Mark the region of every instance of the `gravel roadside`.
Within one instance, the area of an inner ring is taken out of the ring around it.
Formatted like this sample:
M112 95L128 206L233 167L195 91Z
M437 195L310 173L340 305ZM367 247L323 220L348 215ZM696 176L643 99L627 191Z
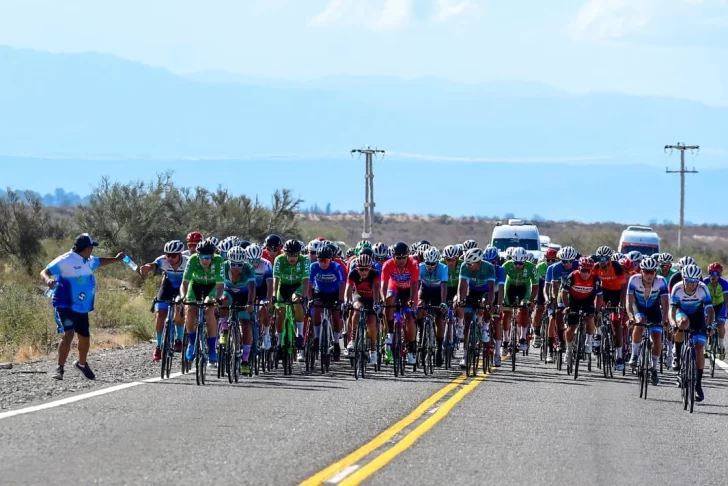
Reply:
M96 380L92 381L87 380L73 366L76 356L73 350L66 364L64 380L58 381L51 378L56 366L56 356L50 356L46 359L29 363L15 364L12 369L0 369L0 410L12 409L64 397L82 391L88 391L110 385L150 378L159 375L159 364L152 361L153 344L146 343L133 346L91 352L88 361L96 376Z

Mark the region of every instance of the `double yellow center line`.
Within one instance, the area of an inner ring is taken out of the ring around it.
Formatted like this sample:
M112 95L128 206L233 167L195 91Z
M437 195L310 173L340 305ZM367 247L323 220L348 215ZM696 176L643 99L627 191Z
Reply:
M345 486L355 485L360 483L385 466L401 453L413 445L418 439L446 416L456 404L477 387L488 375L478 375L465 385L466 375L464 373L424 401L412 412L369 442L340 460L302 482L299 486L309 486L327 483ZM431 415L388 448L382 448L398 434L409 427L429 411ZM434 409L432 407L458 388L451 396ZM375 456L370 460L362 464L359 462L371 455ZM380 448L384 449L380 453L375 454Z

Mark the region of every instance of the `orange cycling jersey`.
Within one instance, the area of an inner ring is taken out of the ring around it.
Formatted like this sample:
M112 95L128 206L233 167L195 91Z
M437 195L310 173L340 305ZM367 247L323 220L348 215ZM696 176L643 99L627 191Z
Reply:
M626 284L627 280L626 272L618 262L613 261L609 261L606 269L602 269L599 264L595 265L593 269L592 274L598 277L601 281L601 285L604 290L611 291L621 291Z

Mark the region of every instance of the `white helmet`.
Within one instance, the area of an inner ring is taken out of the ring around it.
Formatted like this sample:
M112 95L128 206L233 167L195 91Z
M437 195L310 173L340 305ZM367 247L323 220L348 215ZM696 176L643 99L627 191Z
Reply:
M218 243L217 248L220 253L226 253L232 248L239 245L235 245L233 240L229 238L226 238Z
M640 252L635 250L634 251L630 251L627 255L628 258L636 265L637 265L644 259L644 255Z
M458 254L458 248L453 245L449 245L444 248L443 253L444 258L449 259L456 258Z
M537 263L537 259L535 255L531 253L527 252L527 260L532 263Z
M306 250L310 253L316 253L324 246L324 242L316 239L310 241Z
M528 257L528 251L527 253L525 249L519 247L518 246L513 253L513 255L512 259L514 263L522 263L527 261Z
M506 258L511 259L512 259L513 256L517 248L518 247L509 247L505 250L505 254Z
M649 271L656 270L658 266L658 264L656 260L650 257L647 257L642 260L640 264L640 269L643 270L647 270Z
M468 239L463 243L463 247L466 252L471 249L476 248L478 245L477 241L476 241L472 239Z
M682 256L678 261L677 265L678 269L681 269L689 265L695 265L695 259L689 256Z
M618 262L622 260L626 255L620 252L614 252L611 257L612 260Z
M672 263L674 259L672 254L665 252L658 254L657 260L659 264L670 264Z
M700 267L694 264L690 264L681 269L681 273L684 279L697 279L701 278L702 274Z
M227 258L229 262L239 264L246 262L246 250L239 246L235 246L227 250Z
M185 248L184 244L178 240L172 240L166 243L163 250L165 254L175 254L182 253Z
M246 249L246 254L248 261L255 263L259 262L262 258L262 254L263 252L261 246L257 244L250 244Z
M385 244L381 242L377 242L372 246L373 256L376 258L384 258L388 257L389 253L388 248Z
M482 261L483 253L481 249L476 247L469 250L465 252L464 259L465 264L473 264Z
M567 246L562 248L557 256L561 260L572 261L576 259L577 253L573 247Z
M425 263L439 263L441 255L439 250L435 246L430 246L424 251L423 258Z

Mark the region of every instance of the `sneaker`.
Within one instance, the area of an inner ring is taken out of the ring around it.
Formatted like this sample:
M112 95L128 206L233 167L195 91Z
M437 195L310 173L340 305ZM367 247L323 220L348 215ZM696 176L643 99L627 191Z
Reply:
M227 343L228 332L225 328L225 330L222 330L219 339L219 343L222 345L226 345Z
M63 380L64 372L64 366L62 365L58 365L53 375L52 376L53 379L58 380Z
M354 344L353 340L349 342L346 348L347 356L353 356L355 352Z
M584 353L587 354L591 354L592 352L592 345L590 344L585 344L584 349Z
M178 339L176 339L174 343L174 352L177 353L181 353L182 351L182 341Z
M194 344L188 344L187 349L185 355L186 360L189 361L193 361L195 357L195 349Z
M341 350L340 346L341 345L337 342L334 343L333 356L333 360L336 362L340 361Z
M624 360L620 358L618 360L617 358L615 369L617 371L623 371L624 369Z
M488 343L490 340L490 330L488 329L483 329L481 332L481 341L484 343Z
M593 336L593 344L592 348L594 353L599 353L601 345L601 335L597 334Z
M162 352L160 347L156 347L154 350L153 355L153 360L156 362L160 361L162 357Z
M240 367L241 374L246 375L250 373L250 366L248 362L247 361L243 361L241 364L241 369Z
M657 386L659 383L659 379L657 370L653 369L652 368L650 379L651 377L651 382L653 386Z
M702 386L696 386L695 392L696 392L695 402L702 402L704 399L704 393L702 389Z
M384 344L388 346L392 344L392 338L391 334L387 334L386 338L385 336Z
M508 355L508 346L505 342L502 347L501 354L504 357Z
M533 338L533 342L532 344L534 348L540 348L542 343L542 340L540 335L535 335Z
M304 362L305 360L304 356L304 352L303 350L299 350L297 353L297 358L298 362Z
M528 347L528 344L526 339L521 339L519 343L520 343L520 351L523 352L527 351Z
M554 359L552 354L548 354L550 355L547 355L545 363L548 364L550 364L554 362Z
M441 349L436 350L435 364L437 367L441 367L443 364L443 354Z
M408 353L407 364L410 365L415 365L417 361L416 358L415 353L410 353L412 352Z
M82 365L77 361L74 362L74 367L81 372L86 379L91 380L95 380L95 375L88 365L88 363Z
M465 369L466 365L466 361L465 358L462 358L459 365L461 369Z
M567 366L570 365L572 358L572 351L569 349L568 348L565 354L564 361L567 365Z
M638 356L636 355L631 355L630 359L628 363L631 368L635 368L638 362Z
M680 371L680 360L676 359L674 359L672 365L672 367L673 371L678 372Z
M208 354L208 362L211 364L216 364L218 360L217 350L216 349L212 349Z
M494 366L497 367L501 367L501 357L496 354L494 358Z
M719 348L719 359L721 360L725 360L725 348Z
M370 351L370 364L375 365L377 364L378 360L378 356L376 351Z

